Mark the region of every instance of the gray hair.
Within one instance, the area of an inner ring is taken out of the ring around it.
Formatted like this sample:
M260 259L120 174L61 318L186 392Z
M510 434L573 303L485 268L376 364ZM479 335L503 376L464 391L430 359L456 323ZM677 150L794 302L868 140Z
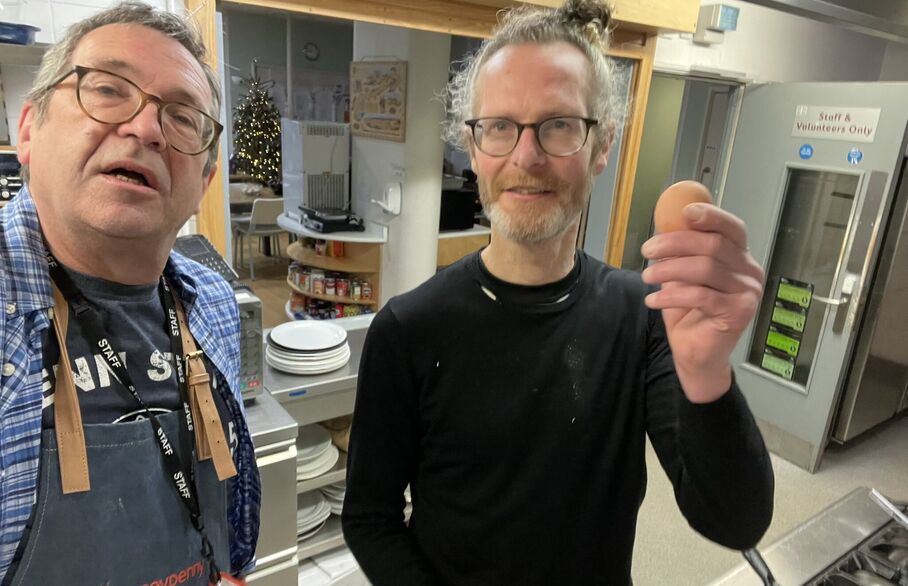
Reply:
M221 97L218 76L205 60L207 53L203 40L195 22L188 16L179 15L157 9L145 3L136 1L125 1L97 13L68 27L63 38L45 52L35 82L25 98L35 105L35 122L41 124L46 115L54 88L49 85L72 67L71 58L79 42L89 33L104 26L116 24L131 24L143 26L156 30L177 41L196 58L208 82L212 97L210 116L219 118ZM217 160L217 141L210 150L204 173L206 174ZM27 179L28 169L23 168L23 177Z
M466 57L459 72L454 75L446 89L447 118L445 122L444 140L465 150L469 149L469 135L464 122L474 117L477 97L477 81L481 69L495 53L508 46L527 43L543 44L558 42L567 42L579 48L589 60L591 67L589 106L591 116L600 122L594 129L594 138L598 146L605 145L623 119L625 106L623 98L618 95L614 66L606 55L610 40L611 7L598 0L568 0L560 7L556 9L525 5L504 12L493 36L483 42L476 52Z

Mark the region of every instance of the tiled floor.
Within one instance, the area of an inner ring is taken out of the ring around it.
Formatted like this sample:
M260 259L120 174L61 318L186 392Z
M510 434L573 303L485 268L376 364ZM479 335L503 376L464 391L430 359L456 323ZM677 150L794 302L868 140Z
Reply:
M846 446L833 446L828 449L817 473L810 474L780 458L772 456L776 482L774 518L760 545L764 546L773 542L801 523L858 487L863 486L875 488L893 500L908 501L908 413L880 426ZM648 447L647 460L649 485L639 518L633 570L634 581L637 586L658 585L705 585L743 561L739 552L729 550L705 540L690 528L675 504L671 486L660 466L652 449Z
M256 247L253 247L253 258L255 265L255 280L249 280L248 258L245 258L247 265L234 267L238 274L242 283L250 286L255 294L262 300L263 308L263 328L270 328L289 320L285 312L285 304L289 298L290 290L286 282L287 270L290 260L286 256L280 257L267 257L258 252ZM286 249L286 236L282 240L282 249Z

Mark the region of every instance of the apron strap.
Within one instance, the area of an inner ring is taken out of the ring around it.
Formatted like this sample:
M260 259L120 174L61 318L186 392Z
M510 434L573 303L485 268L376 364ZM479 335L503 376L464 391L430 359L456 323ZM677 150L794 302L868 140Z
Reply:
M184 311L175 290L171 289L174 301L186 358L186 365L190 404L195 424L196 447L199 460L212 459L219 480L223 481L237 474L233 460L226 439L220 417L213 399L210 384L210 378L202 358L203 352L199 350L188 327Z
M90 483L85 440L79 403L72 375L66 341L69 313L69 306L55 283L53 289L55 301L52 320L60 351L59 364L56 375L54 396L55 426L59 463L63 494L90 491Z

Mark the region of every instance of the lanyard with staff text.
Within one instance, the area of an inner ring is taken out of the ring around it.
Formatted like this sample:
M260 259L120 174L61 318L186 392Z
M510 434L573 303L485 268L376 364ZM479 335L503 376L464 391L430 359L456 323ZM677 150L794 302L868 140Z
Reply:
M201 536L201 553L208 564L210 582L217 585L220 581L220 572L214 559L213 548L207 536L202 518L197 494L193 461L195 457L193 416L189 401L188 385L183 354L183 345L179 330L173 323L176 313L175 302L165 278L161 276L160 297L171 323L167 328L170 336L172 352L176 366L175 370L188 433L179 435L190 459L188 469L183 463L179 455L173 448L162 427L139 394L118 354L113 348L94 308L86 299L46 246L45 248L50 274L62 294L73 309L75 316L94 345L99 349L111 371L144 410L151 424L166 467L174 487L188 511L192 525Z

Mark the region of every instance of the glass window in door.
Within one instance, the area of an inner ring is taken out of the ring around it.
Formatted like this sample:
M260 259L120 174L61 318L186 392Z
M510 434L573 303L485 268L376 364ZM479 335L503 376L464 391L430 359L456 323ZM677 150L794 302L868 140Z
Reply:
M857 175L801 169L790 169L781 214L767 274L764 296L757 317L748 362L764 370L800 385L806 385L814 362L824 317L828 305L815 300L815 296L831 297L844 250L859 180Z

